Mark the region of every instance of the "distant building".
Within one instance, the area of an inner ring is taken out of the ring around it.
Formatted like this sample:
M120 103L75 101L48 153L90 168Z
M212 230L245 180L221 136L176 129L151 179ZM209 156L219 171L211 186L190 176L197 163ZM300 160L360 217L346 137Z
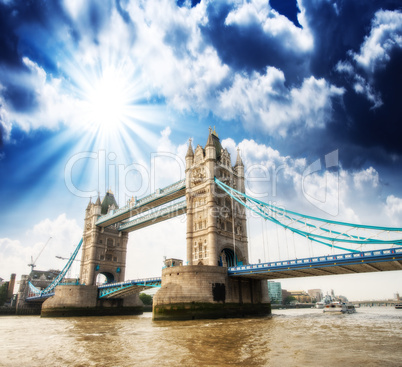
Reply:
M31 271L31 272L28 277L27 275L21 276L27 281L22 281L22 277L21 279L19 292L23 290L27 285L28 280L29 281L37 288L42 290L49 286L58 275L59 275L60 271L51 269L51 270L46 271L36 270Z
M287 297L291 296L290 292L286 291L288 290L282 289L282 303L284 303L287 298Z
M323 297L322 290L320 289L310 289L312 290L308 290L307 292L310 296L313 302L319 302L321 301Z
M271 303L276 304L282 304L282 292L281 283L279 282L268 281L268 291L271 302Z
M300 303L311 303L312 301L311 296L307 293L304 291L289 291L290 295L296 298L296 300Z

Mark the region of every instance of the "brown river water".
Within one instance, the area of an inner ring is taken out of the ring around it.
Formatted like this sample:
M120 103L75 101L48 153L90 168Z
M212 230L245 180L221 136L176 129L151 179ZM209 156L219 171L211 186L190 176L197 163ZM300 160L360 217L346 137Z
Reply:
M63 318L52 319L35 316L5 316L0 318L0 366L167 366L360 366L402 366L402 311L389 307L357 308L357 313L346 315L328 315L317 309L274 310L271 318L226 319L218 320L201 320L177 322L153 322L149 312L139 316Z

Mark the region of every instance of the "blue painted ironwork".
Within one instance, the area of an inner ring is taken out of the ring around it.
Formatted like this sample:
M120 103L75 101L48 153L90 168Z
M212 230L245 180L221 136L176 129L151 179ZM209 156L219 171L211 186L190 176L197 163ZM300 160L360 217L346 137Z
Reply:
M273 272L278 272L292 270L298 270L340 266L359 265L364 264L394 261L402 261L402 248L391 248L389 249L377 250L354 253L350 253L334 255L322 256L289 260L246 265L228 268L228 276L260 274L267 274Z
M165 196L171 195L185 188L185 179L179 181L164 188L156 190L155 192L142 198L137 200L133 203L130 203L123 207L115 210L113 210L108 213L104 215L99 217L96 223L98 226L116 217L118 217L136 210L137 209L158 199Z
M111 283L98 286L98 298L118 298L126 296L133 293L138 293L146 289L157 287L161 287L161 277L155 278L144 278L140 279L132 280L116 283Z
M60 285L63 279L70 268L76 257L82 245L83 240L82 238L71 256L67 262L63 269L46 289L41 290L35 287L30 281L28 283L30 292L30 296L26 300L36 297L40 298L45 296L49 297L55 293L53 291L56 286Z
M375 244L388 245L395 245L402 246L402 238L395 238L386 240L375 238L382 233L386 232L388 234L392 233L401 237L402 228L396 227L372 226L356 224L331 220L310 216L280 208L251 197L232 188L219 180L215 177L215 182L222 190L239 203L265 219L268 220L312 241L331 247L351 252L359 252L358 250L342 247L334 244L334 243L362 245L371 245ZM365 236L346 233L353 229L358 229L370 231L375 234ZM301 225L306 228L296 228L296 225ZM330 228L325 228L325 226L333 226ZM320 231L321 233L314 233L314 231ZM348 229L342 229L346 226ZM288 223L284 223L287 219ZM342 230L336 229L341 228Z

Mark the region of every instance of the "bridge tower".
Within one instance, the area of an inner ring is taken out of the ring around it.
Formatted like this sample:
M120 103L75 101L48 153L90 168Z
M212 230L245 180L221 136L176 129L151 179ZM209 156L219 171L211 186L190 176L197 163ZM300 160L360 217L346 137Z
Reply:
M214 182L214 176L243 193L245 189L244 180L244 167L238 150L236 164L232 166L230 153L222 147L217 132L210 130L205 149L198 145L194 152L190 141L186 157L186 189L187 211L187 265L233 266L237 264L248 264L248 253L247 232L245 208L218 188Z
M104 229L95 225L98 217L119 208L112 192L108 191L102 201L99 196L94 204L90 201L86 209L85 216L80 273L80 285L56 286L55 295L44 302L41 311L41 317L78 316L126 315L142 314L143 306L138 294L132 294L123 298L109 299L99 299L96 281L98 274L102 274L107 277L107 282L119 282L124 281L128 237L128 233L118 231L115 224Z
M80 280L81 284L90 285L95 285L98 274L103 274L106 278L108 283L123 281L125 273L128 233L118 231L116 226L111 226L107 228L101 228L95 225L99 215L104 215L111 211L118 209L118 205L113 194L109 189L101 203L99 195L95 203L90 201L86 209L83 238L82 253L80 272Z
M153 320L160 320L232 317L259 315L268 315L271 311L266 280L241 278L233 279L228 276L227 267L241 264L248 264L248 249L245 208L216 187L214 176L241 192L245 192L244 177L244 166L238 151L235 166L232 166L229 152L222 148L217 132L210 130L205 148L198 145L194 151L190 142L186 156L187 247L187 266L168 267L162 270L162 286L153 299Z

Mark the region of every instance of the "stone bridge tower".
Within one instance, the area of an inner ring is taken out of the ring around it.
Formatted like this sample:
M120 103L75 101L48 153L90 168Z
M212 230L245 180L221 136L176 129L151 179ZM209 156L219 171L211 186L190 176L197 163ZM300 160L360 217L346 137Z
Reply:
M238 151L235 166L232 166L231 157L228 151L222 148L217 132L210 130L205 149L198 145L194 152L190 142L186 156L186 189L187 211L187 265L233 266L237 264L248 264L248 253L247 232L245 208L216 186L214 182L214 176L225 183L241 192L245 191L244 178L244 166Z
M214 181L214 177L241 192L245 192L243 163L238 152L235 165L232 167L230 153L221 146L217 133L210 129L206 145L204 148L199 145L193 150L190 142L186 157L187 242L187 266L166 267L162 271L162 286L153 299L153 320L160 320L232 317L270 314L270 304L268 295L267 282L259 279L238 277L229 277L227 267L241 263L248 264L248 250L246 216L244 207L218 188Z
M119 208L112 192L108 191L101 202L99 196L94 204L90 201L86 210L85 217L80 274L80 283L87 285L95 285L98 274L102 274L107 277L107 282L118 282L124 280L126 264L126 257L128 237L128 233L118 231L116 227L100 228L95 225L99 215L106 215L109 211Z

